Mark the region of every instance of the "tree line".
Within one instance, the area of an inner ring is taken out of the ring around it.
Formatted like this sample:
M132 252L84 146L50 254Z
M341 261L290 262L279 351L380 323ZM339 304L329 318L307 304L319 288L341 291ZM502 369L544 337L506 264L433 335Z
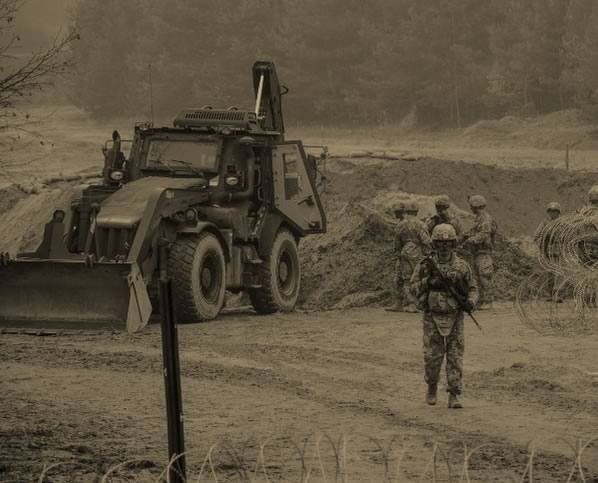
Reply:
M151 96L156 114L170 117L182 107L203 105L251 107L253 96L250 68L255 60L274 60L281 80L290 90L283 103L286 117L290 123L343 125L396 123L412 112L421 125L462 127L481 119L497 118L509 114L534 114L575 107L598 116L598 3L593 0L378 0L371 2L350 0L179 0L170 3L161 0L78 0L72 10L73 23L81 37L72 47L75 70L68 90L71 100L95 116L148 115Z

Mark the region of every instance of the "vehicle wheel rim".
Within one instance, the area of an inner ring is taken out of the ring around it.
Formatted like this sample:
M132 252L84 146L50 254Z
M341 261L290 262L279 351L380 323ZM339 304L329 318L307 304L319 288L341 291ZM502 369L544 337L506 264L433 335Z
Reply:
M295 282L296 264L294 258L288 250L282 250L278 263L278 283L281 291L285 296L292 296L295 289Z
M218 257L213 253L208 253L205 257L202 264L199 276L200 276L200 282L201 292L205 300L211 303L217 302L220 291L221 279L221 269Z

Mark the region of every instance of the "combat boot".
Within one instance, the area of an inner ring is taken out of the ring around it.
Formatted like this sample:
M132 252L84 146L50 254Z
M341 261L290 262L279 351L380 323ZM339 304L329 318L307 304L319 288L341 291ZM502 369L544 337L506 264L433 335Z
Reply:
M437 401L437 384L429 384L426 396L426 400L427 404L431 405L435 405Z
M453 393L449 393L448 404L448 408L455 408L455 409L459 408L463 408L463 407L462 403L458 400L457 395Z

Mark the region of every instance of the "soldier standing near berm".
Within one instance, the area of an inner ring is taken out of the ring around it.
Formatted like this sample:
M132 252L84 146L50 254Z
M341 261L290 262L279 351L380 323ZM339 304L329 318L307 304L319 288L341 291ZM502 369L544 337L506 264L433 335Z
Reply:
M395 231L395 248L399 253L399 257L396 268L396 276L395 280L398 294L397 299L397 307L389 310L394 311L401 311L414 313L418 311L415 304L416 301L410 291L410 281L414 271L419 262L427 255L431 248L430 239L425 224L416 218L419 208L416 201L405 202L404 209L404 219L397 224ZM402 305L399 305L399 298L402 298Z
M396 235L396 230L398 223L394 230L393 237L393 249L397 256L395 266L394 278L393 279L394 283L395 297L394 304L389 307L385 308L385 310L395 312L401 311L404 304L402 285L402 281L400 277L401 265L400 249L398 245L398 241ZM393 208L393 212L395 217L399 223L405 218L405 201L399 201Z
M484 197L480 195L474 195L469 198L470 207L475 216L473 225L471 229L464 237L463 247L467 249L472 253L473 259L473 266L478 282L480 293L481 305L479 309L484 310L493 308L493 293L492 280L494 269L493 265L492 254L496 232L496 225L490 215L485 211L486 205L486 201Z
M429 234L431 235L435 227L440 224L451 224L455 229L458 239L461 239L462 233L462 227L457 217L452 214L449 210L451 203L450 198L446 195L441 195L436 197L434 201L436 213L426 220L426 224Z
M432 264L428 259L424 259L415 270L411 282L411 290L418 300L418 308L423 311L423 345L425 369L425 380L428 385L426 400L430 406L437 403L437 387L443 360L446 353L446 364L448 403L449 408L463 408L458 398L462 391L463 356L464 352L464 309L471 311L476 306L478 299L477 283L467 262L456 255L457 237L454 227L448 224L442 224L435 227L432 234L432 245L435 252L432 256ZM446 282L463 298L462 305L447 289ZM439 274L433 264L437 266Z
M541 223L534 234L534 240L542 254L553 264L558 264L560 257L560 243L553 235L549 228L551 223L555 221L561 214L561 205L557 202L550 202L547 206L546 212L547 216ZM560 283L559 276L555 273L549 273L548 287L550 294L546 301L553 301L561 304L562 300L558 295L558 290Z

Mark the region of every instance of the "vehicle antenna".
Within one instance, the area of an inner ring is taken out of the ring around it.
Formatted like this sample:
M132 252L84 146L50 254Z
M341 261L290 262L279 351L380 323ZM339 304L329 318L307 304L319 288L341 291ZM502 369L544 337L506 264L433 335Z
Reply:
M150 62L148 65L149 73L150 96L150 104L151 120L151 124L153 128L154 122L154 112L153 91L152 70L152 66Z

